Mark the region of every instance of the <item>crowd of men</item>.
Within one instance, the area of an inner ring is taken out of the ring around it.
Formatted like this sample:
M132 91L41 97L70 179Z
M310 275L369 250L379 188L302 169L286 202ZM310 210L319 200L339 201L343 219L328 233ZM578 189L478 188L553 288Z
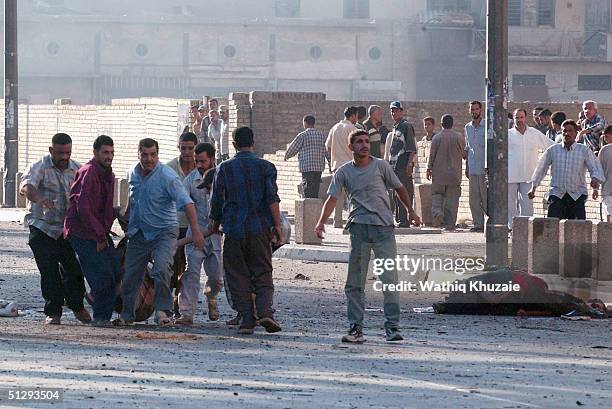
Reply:
M93 158L83 166L71 159L72 139L65 133L54 134L48 154L30 167L19 187L28 200L29 243L39 270L47 324L59 325L65 303L79 321L99 326L133 326L146 272L153 281L154 322L159 325L192 325L197 311L202 269L208 278L204 289L210 321L219 320L217 297L224 287L229 306L237 313L227 324L238 325L239 334L252 334L258 324L268 332L280 332L273 308L272 250L283 238L275 165L254 154L255 137L248 126L234 130L231 142L237 154L230 158L226 106L217 107L215 99L192 110L192 122L178 138L179 156L164 165L159 160L159 144L148 137L138 143L138 160L128 172L129 202L126 210L114 208L113 139L102 134L93 142ZM322 238L327 220L334 212L334 225L350 231L350 256L345 290L349 328L343 342L362 343L367 268L372 250L377 259L396 259L395 228L422 224L414 209L414 172L419 144L429 145L426 177L432 181L432 225L455 230L464 161L475 231L483 231L487 209L485 122L481 102L472 100L467 106L471 119L459 133L450 114L442 115L440 132L433 117L423 118L424 135L418 143L414 127L405 117L403 104L397 100L388 105L393 124L390 130L383 126L384 109L380 106L345 108L344 117L326 135L316 128L316 118L310 114L303 118L304 129L288 146L285 160L297 154L305 198L317 198L326 161L333 176L315 233ZM550 217L585 219L586 171L590 171L594 200L601 193L609 214L612 208L612 129L597 112L597 104L588 100L583 106L584 118L579 122L567 118L564 113L539 109L534 112L535 127L527 126L527 111L516 109L508 136L509 153L508 188L509 215L507 227L512 228L512 215L532 215L535 191L552 165L548 213ZM385 336L390 343L403 340L399 330L399 293L391 289L399 280L396 268L388 268L380 275L384 296ZM121 220L128 242L122 264L110 235L114 219ZM84 306L85 278L91 290L92 318ZM350 210L346 225L342 220L345 198ZM110 321L120 298L120 317Z
M473 225L470 231L483 232L487 210L487 182L485 121L481 101L472 101L467 104L471 120L459 131L455 130L454 118L447 114L441 117L441 129L436 132L436 120L429 116L422 119L424 135L419 141L414 127L406 118L400 101L390 103L389 113L394 125L389 130L383 124L384 109L377 105L345 108L343 119L332 127L326 138L315 126L316 117L309 115L304 118L304 129L287 147L285 161L297 154L303 178L304 198L318 198L322 172L327 158L333 175L345 163L354 159L345 142L349 134L356 130L365 130L370 139L370 155L386 160L407 191L411 205L414 199L414 184L413 175L418 159L418 146L425 146L427 151L426 178L432 182L432 227L441 227L450 231L455 230L461 192L463 161L465 161L465 175L469 180L469 202ZM590 172L592 188L596 199L603 183L602 201L609 215L612 211L611 195L612 183L604 183L609 177L610 150L606 149L612 130L598 111L596 101L585 101L576 121L569 120L566 113L538 107L533 110L533 126L528 125L527 111L519 108L512 113L508 134L508 230L512 231L512 222L515 216L532 216L534 192L552 165L552 179L550 191L547 195L549 217L585 219L585 205L588 193L585 181L586 170ZM393 193L391 203L396 227L408 227L407 213L397 194ZM337 228L343 226L342 213L345 203L341 191L334 212L334 223ZM553 152L562 152L561 146L569 153L564 156ZM557 147L541 157L553 145Z

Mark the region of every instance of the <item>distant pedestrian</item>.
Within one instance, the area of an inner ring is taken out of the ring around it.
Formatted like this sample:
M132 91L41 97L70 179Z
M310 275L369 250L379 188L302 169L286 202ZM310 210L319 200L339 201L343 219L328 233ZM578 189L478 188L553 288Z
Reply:
M61 323L63 305L66 303L78 320L84 323L90 322L91 318L83 303L85 288L83 275L73 249L68 240L63 237L64 220L69 203L70 187L81 164L70 159L72 151L72 139L66 133L57 133L52 138L49 154L30 166L20 185L20 194L25 195L28 200L28 211L25 220L30 232L28 242L34 256L41 278L42 295L45 301L44 312L46 316L45 324L57 325Z
M587 168L591 176L591 186L594 190L593 199L598 197L597 189L605 179L601 166L594 154L586 145L576 143L578 127L574 120L566 120L563 124L563 132L564 140L562 144L554 144L546 150L540 159L533 175L532 190L528 193L531 200L535 197L536 188L540 185L550 166L552 175L549 194L548 217L553 217L561 219L586 219L585 203L588 195L585 179Z
M188 219L194 244L198 248L203 248L204 240L198 224L196 211L193 202L187 194L179 177L171 168L159 162L159 146L156 140L146 138L139 141L138 150L139 162L130 169L128 180L129 190L129 203L127 212L129 216L128 231L128 241L125 259L125 270L122 282L121 295L123 306L120 318L113 322L119 326L133 325L135 318L135 301L143 281L146 265L152 257L153 263L150 275L154 282L154 303L155 313L154 320L159 326L171 325L173 303L171 290L172 262L176 250L179 227L177 211L184 211Z
M451 231L455 229L460 196L461 194L462 162L465 156L465 136L453 130L453 117L447 114L441 118L442 131L433 137L427 171L427 178L432 180L432 205L433 227L444 226L446 230Z
M352 155L347 143L349 135L352 131L356 130L355 124L357 119L357 107L347 107L344 111L344 119L333 126L330 131L326 140L326 148L331 160L331 169L332 173L345 163L352 160ZM339 228L343 226L344 195L338 199L334 215L334 227Z
M595 154L597 156L603 144L601 138L606 125L606 121L598 112L597 102L590 100L583 102L583 110L584 118L580 124L582 130L579 131L578 136L578 142L584 144L590 148Z
M384 111L379 105L371 105L368 109L368 117L364 124L364 130L368 131L371 149L371 155L377 158L382 158L384 155L384 151L382 143L380 128L382 124L382 119Z
M93 158L76 172L75 180L70 191L70 201L64 225L64 235L70 242L76 254L82 270L91 289L93 300L93 326L112 326L110 321L115 305L116 291L121 269L119 258L110 235L113 221L117 215L113 206L115 176L112 170L112 163L114 155L114 144L112 138L101 134L93 144Z
M363 106L358 106L357 108L356 106L357 112L357 120L355 124L355 125L357 129L366 130L366 128L364 124L366 120L367 112L366 108Z
M562 124L567 118L565 113L561 111L555 111L551 116L551 123L552 125L547 134L547 135L553 142L558 143L562 142L563 138L562 129Z
M299 163L299 169L302 175L302 185L305 198L319 198L319 188L321 181L321 175L325 168L326 157L327 155L325 144L326 137L321 131L315 128L316 118L311 115L306 115L303 119L303 123L304 131L300 132L288 146L284 159L285 161L297 154Z
M342 342L357 343L364 343L363 326L365 307L365 287L371 250L376 260L384 261L395 260L397 255L393 217L390 207L388 189L393 189L408 213L408 219L416 225L420 225L420 219L411 206L407 191L387 161L371 157L368 133L362 130L356 130L351 133L348 144L353 154L353 160L344 164L334 174L328 192L328 196L314 232L322 238L325 231L325 222L335 207L341 191L345 191L351 203L347 228L350 233L350 250L347 281L345 287L349 328L348 333L342 337ZM400 308L398 291L383 289L386 340L390 342L403 340L399 329ZM393 267L384 270L378 277L383 284L398 284L398 274L394 263L390 263Z
M407 190L411 205L414 203L414 190L413 173L417 158L416 138L414 128L404 117L404 110L400 101L395 101L390 104L391 115L394 121L393 128L387 137L385 148L385 159L390 163L399 179ZM407 227L410 225L405 208L401 203L399 197L395 196L394 200L395 216L398 227Z
M532 176L537 165L540 151L544 150L554 143L538 130L527 126L526 121L526 110L517 108L514 112L514 128L508 130L508 228L512 231L513 221L514 217L518 215L523 216L533 216L533 204L528 195L531 185Z
M219 110L220 118L222 122L222 130L221 137L220 150L221 151L217 152L218 158L217 163L221 163L221 162L229 159L229 110L227 105L220 105Z
M604 131L604 138L606 145L601 148L598 158L602 167L604 174L605 182L603 185L601 193L603 203L607 211L607 221L612 222L612 125L608 125Z
M255 293L255 303L259 324L269 332L277 332L282 329L273 317L273 303L274 289L272 271L272 242L282 237L276 169L273 164L263 159L257 158L253 152L254 138L252 130L247 127L241 127L234 132L233 139L236 155L218 166L213 183L210 216L213 222L212 231L217 233L222 225L224 235L222 252L226 283L230 291L232 300L241 317L238 334L253 334L256 323L253 307L252 293Z
M476 100L469 103L469 109L472 120L466 124L464 128L465 132L466 165L465 174L469 181L469 201L472 218L474 225L471 231L478 232L484 232L484 218L487 211L487 186L485 165L486 151L485 128L485 121L481 118L482 106L481 102Z

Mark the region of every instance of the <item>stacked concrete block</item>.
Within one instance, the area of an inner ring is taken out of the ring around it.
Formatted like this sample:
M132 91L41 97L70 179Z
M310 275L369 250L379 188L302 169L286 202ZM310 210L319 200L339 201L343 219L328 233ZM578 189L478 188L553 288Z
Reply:
M327 192L331 183L331 181L333 177L333 175L326 175L321 177L321 183L319 189L319 198L324 199L324 200L328 197Z
M432 213L431 190L431 184L415 184L415 202L414 204L415 210L420 217L422 222L426 226L431 226L433 219Z
M559 270L559 219L555 218L545 218L533 217L529 219L528 232L528 271L533 274L558 274Z
M0 171L0 208L4 203L5 205L4 194L4 172Z
M529 223L530 217L515 217L513 222L512 239L512 260L511 265L513 269L522 270L528 270L528 247Z
M561 220L559 224L559 272L562 277L585 278L590 278L592 275L593 264L592 241L592 222L585 220Z
M310 199L301 199L295 201L295 242L301 244L321 244L322 240L315 235L314 229L320 216L323 202L321 199Z
M612 282L612 222L600 222L593 224L594 254L596 255L594 258L596 267L594 270L593 278L599 281L607 281Z

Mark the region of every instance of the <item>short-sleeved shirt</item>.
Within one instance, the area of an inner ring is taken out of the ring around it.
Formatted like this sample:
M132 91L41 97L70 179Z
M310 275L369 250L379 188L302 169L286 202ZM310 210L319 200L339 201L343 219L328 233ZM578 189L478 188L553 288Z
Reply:
M388 162L371 156L371 163L364 167L357 167L354 161L348 162L341 166L334 174L327 194L337 199L343 189L350 201L350 212L347 227L352 223L365 224L380 226L394 226L393 216L390 206L388 190L398 188L403 186Z
M471 121L465 125L465 135L466 143L465 147L467 154L467 162L470 175L484 175L485 171L485 159L486 155L485 134L485 122L482 118L479 125L475 126Z
M209 217L210 205L209 207L210 197L209 192L204 188L197 188L202 185L204 180L198 169L196 168L186 176L183 181L183 185L186 191L194 203L197 213L198 225L203 229L209 225Z
M382 158L381 145L381 135L378 128L372 119L370 118L363 124L369 136L370 146L370 151L373 157Z
M77 171L81 165L71 159L67 168L63 171L57 168L53 163L51 155L46 155L36 163L32 164L24 176L20 185L20 189L29 184L36 188L42 201L42 200L47 199L54 202L54 209L49 209L45 212L43 207L40 202L34 203L28 201L27 209L28 211L25 218L27 225L35 227L54 239L58 239L62 235L64 226L64 220L69 202L70 187L74 180Z
M193 202L185 190L179 176L169 167L158 162L154 169L146 176L142 176L140 164L133 165L128 177L130 211L129 216L128 237L133 237L139 230L143 233L145 240L149 241L155 239L159 233L165 230L178 227L177 210L183 210L185 206Z
M182 182L187 175L184 173L180 164L180 157L177 157L166 163L166 166L170 167L171 169L175 171ZM187 228L189 225L185 212L179 211L177 213L180 228Z
M402 169L406 168L411 157L411 155L417 151L416 144L416 140L414 128L404 117L398 123L394 125L387 138L385 149L385 157L395 169Z

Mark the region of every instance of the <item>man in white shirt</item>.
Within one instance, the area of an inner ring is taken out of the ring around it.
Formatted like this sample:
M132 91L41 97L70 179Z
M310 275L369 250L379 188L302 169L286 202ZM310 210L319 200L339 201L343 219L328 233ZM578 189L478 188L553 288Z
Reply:
M531 180L538 162L540 151L544 150L554 143L537 129L526 126L527 111L523 109L516 109L514 112L514 127L508 131L508 228L512 231L513 218L518 215L523 216L533 216L533 202L528 198L528 194L531 188Z
M345 163L353 160L353 155L349 148L349 134L356 129L355 124L357 120L357 107L347 107L344 111L344 115L345 119L340 121L331 128L325 143L326 148L331 157L331 170L333 173ZM344 205L344 196L342 193L338 198L336 205L334 216L334 227L341 228L343 225L342 213Z

